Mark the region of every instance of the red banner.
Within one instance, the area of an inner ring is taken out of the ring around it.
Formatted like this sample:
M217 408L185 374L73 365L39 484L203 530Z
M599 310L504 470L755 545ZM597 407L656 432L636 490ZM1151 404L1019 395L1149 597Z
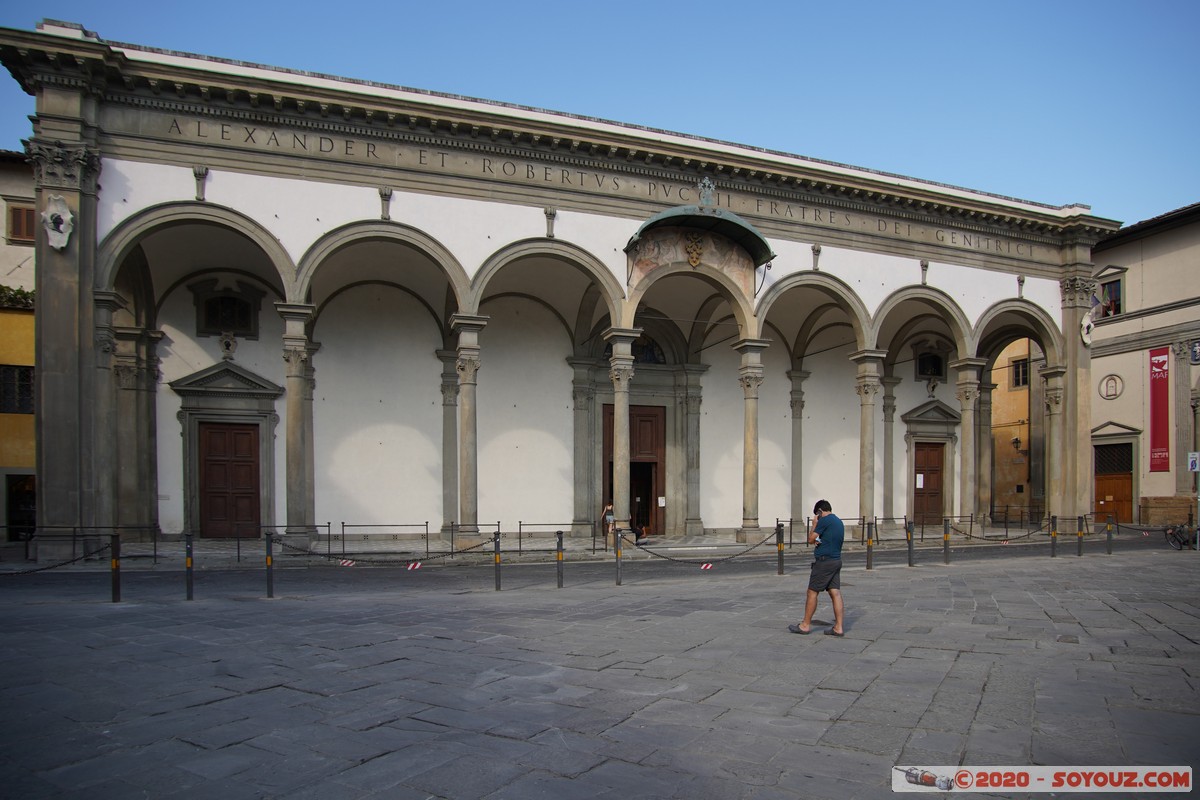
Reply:
M1150 351L1149 376L1150 408L1149 430L1150 448L1150 472L1170 472L1170 462L1169 393L1169 375L1170 349L1165 347Z

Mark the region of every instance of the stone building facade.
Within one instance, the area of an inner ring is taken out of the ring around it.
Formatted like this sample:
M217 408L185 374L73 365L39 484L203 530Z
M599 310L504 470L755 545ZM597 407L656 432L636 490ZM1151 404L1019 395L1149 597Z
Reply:
M548 522L585 535L610 497L620 524L638 523L669 537L709 529L756 534L779 518L803 518L822 496L846 519L889 520L986 515L991 505L990 369L1010 342L1035 341L1046 362L1032 377L1046 408L1042 465L1047 511L1069 517L1092 509L1091 352L1078 334L1096 288L1091 246L1119 226L1078 205L1056 207L730 143L541 110L104 41L80 26L46 22L35 31L0 30L0 60L38 103L28 146L43 225L37 240L39 526L46 537L74 528L254 536L267 529L312 536L323 523L420 524L444 531Z

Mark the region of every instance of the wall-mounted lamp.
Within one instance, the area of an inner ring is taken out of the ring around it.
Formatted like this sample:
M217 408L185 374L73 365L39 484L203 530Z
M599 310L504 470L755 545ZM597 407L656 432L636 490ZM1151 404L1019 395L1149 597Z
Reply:
M1019 436L1014 436L1011 441L1013 446L1014 450L1020 451L1021 444L1021 440Z

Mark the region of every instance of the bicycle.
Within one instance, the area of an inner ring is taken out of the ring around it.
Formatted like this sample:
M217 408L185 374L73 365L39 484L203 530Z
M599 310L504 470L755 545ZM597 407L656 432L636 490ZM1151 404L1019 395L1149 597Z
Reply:
M1185 548L1191 549L1195 546L1196 536L1196 531L1190 529L1187 524L1182 524L1178 525L1170 525L1165 530L1165 536L1168 544L1174 549L1179 551Z

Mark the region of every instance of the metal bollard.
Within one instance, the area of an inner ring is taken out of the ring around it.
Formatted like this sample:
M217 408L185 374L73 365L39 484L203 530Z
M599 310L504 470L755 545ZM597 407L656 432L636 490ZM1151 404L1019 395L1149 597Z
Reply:
M499 529L494 535L494 552L495 588L496 592L501 590L501 566L500 543L500 535Z
M557 560L557 588L563 588L564 583L563 564L564 555L563 532L560 530L556 532L557 544L556 558Z
M185 571L186 599L191 602L194 598L193 563L193 555L194 551L193 534L189 532L185 534Z
M867 538L866 541L867 552L866 563L866 569L869 570L873 569L873 548L874 526L874 521L866 523Z
M1083 541L1084 519L1082 516L1077 516L1077 556L1080 557L1083 555Z
M622 582L621 575L621 542L622 540L620 528L614 529L614 544L616 585L620 586Z
M914 534L915 522L907 522L906 531L908 558L908 567L914 567Z
M944 525L943 536L943 550L944 564L950 564L950 522L949 518L944 518L943 527Z
M1057 543L1057 526L1058 524L1056 515L1052 515L1050 524L1051 530L1050 537L1051 535L1051 558L1056 557Z
M1111 556L1112 553L1113 521L1113 515L1108 515L1106 523L1106 553Z
M784 575L784 527L782 522L777 519L775 530L777 549L777 575Z
M265 535L265 561L267 584L267 598L274 598L273 577L273 533L269 531Z
M121 601L120 570L120 535L115 533L110 535L111 558L112 602L117 603Z

